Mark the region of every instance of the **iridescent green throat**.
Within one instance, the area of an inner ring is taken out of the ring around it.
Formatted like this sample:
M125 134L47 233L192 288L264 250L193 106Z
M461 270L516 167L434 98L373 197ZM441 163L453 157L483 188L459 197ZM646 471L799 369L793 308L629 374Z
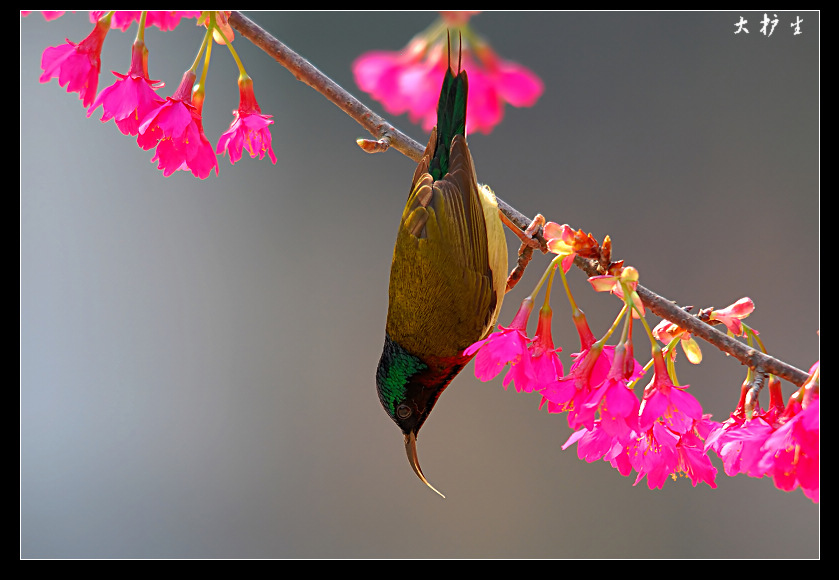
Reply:
M383 406L390 415L394 418L396 407L405 400L408 385L410 378L428 368L422 360L408 352L386 334L384 346L377 370L376 377L378 395Z

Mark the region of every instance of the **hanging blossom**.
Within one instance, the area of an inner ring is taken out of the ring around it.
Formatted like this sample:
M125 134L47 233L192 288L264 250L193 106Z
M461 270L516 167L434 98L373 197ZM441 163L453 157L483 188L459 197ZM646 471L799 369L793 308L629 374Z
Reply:
M176 28L180 22L182 18L197 18L201 15L202 11L147 11L146 22L146 26L156 26L163 31L170 31ZM135 22L140 21L142 11L115 11L111 25L111 27L125 31ZM91 11L91 20L98 18L106 12L104 11Z
M382 104L387 112L395 115L407 113L412 122L421 124L424 130L430 131L437 121L436 107L443 78L449 65L447 38L454 44L459 37L462 41L458 58L462 69L467 71L469 79L467 131L489 133L503 118L505 104L520 107L533 106L544 90L543 81L526 67L499 57L488 44L474 33L468 23L473 12L443 12L441 18L421 34L417 34L402 51L372 51L359 56L353 64L353 71L357 85Z
M118 79L115 83L101 91L87 112L88 118L101 105L103 109L102 122L106 122L113 118L118 129L125 135L137 136L138 145L146 151L157 144L161 131L156 127L140 134L140 124L152 111L165 102L156 92L164 84L149 79L147 65L148 52L143 41L138 38L132 46L131 64L127 74L122 74L112 71Z
M594 411L586 407L592 394L607 379L614 357L615 345L606 345L600 341L594 341L592 336L591 341L578 352L570 355L574 360L568 373L549 384L542 391L542 407L546 404L549 413L569 412L567 418L569 427L576 429L586 423L590 425L593 420Z
M58 18L64 15L66 11L40 11L46 21L50 21ZM21 15L25 17L29 15L32 11L21 11Z
M778 377L771 376L768 385L770 401L766 412L759 407L752 409L751 417L747 412L747 397L753 386L753 380L748 378L742 383L740 396L737 406L726 421L717 424L709 433L705 442L705 448L714 450L722 459L725 473L731 477L741 473L761 478L764 474L757 470L757 464L762 456L761 449L766 440L774 430L773 426L783 412L785 406Z
M47 48L42 54L41 67L44 71L40 78L40 83L47 83L53 78L58 78L59 86L67 86L67 92L78 92L84 106L87 107L91 105L96 95L101 64L101 51L107 34L110 29L110 14L97 20L92 31L82 42L77 44L66 38L66 44Z
M570 356L575 360L567 375L557 378L542 391L542 407L546 404L549 413L568 413L567 420L570 428L575 429L582 427L592 431L596 420L603 420L606 434L624 442L637 428L639 402L631 386L643 373L642 367L632 356L631 337L614 345L605 345L605 337L596 341L581 310L574 318L581 342L581 351Z
M576 305L566 286L572 309L572 318L580 338L581 350L571 355L574 361L568 374L559 376L542 390L542 407L547 403L548 413L568 412L567 421L572 430L584 425L591 429L595 415L609 388L598 390L605 382L612 380L623 382L624 375L631 376L635 367L630 345L628 361L624 356L627 352L627 344L622 343L619 347L604 344L607 337L596 340L587 322L585 315ZM563 280L576 254L588 255L597 244L593 238L580 230L576 232L566 224L561 226L553 222L547 222L543 228L548 250L558 255L555 261L560 260ZM616 413L625 413L627 408L613 399ZM623 392L611 391L608 398L622 398ZM614 365L616 348L620 349L621 357Z
M59 78L59 86L67 86L67 92L78 92L85 107L90 107L97 93L98 82L101 65L101 52L107 32L114 27L125 31L132 23L140 20L141 11L90 11L90 20L95 23L93 31L82 42L77 44L67 39L65 44L47 48L42 55L41 67L43 71L39 81L45 83L54 78ZM155 25L165 31L174 29L182 18L198 17L202 11L148 11L145 25ZM63 15L64 11L43 11L46 20L53 20Z
M534 306L532 297L527 297L523 301L518 311L509 327L498 325L498 331L492 333L488 337L469 346L464 352L465 357L475 355L475 377L485 382L495 378L507 364L512 365L503 382L505 390L515 376L521 377L533 374L531 370L525 368L530 362L527 348L528 338L526 329L528 320Z
M203 11L147 11L146 26L155 25L163 31L170 31L177 27L182 18L198 18ZM125 31L135 22L140 21L142 11L113 11L110 28ZM40 11L47 21L56 19L64 15L66 11ZM95 23L109 12L100 10L89 11L90 22ZM31 11L21 11L22 16L27 16Z
M239 78L240 102L238 110L232 111L235 117L228 130L222 134L217 144L216 153L221 154L229 152L230 163L234 163L241 158L243 148L247 150L252 158L258 157L262 160L266 153L275 165L277 161L271 143L272 139L269 127L273 122L270 115L263 115L255 97L253 89L253 81L246 75Z
M641 365L632 358L630 342L622 342L615 347L611 366L605 380L598 386L591 390L589 397L583 402L581 411L577 413L577 424L593 428L595 412L599 417L604 432L622 444L626 444L639 429L638 422L640 403L631 385L644 373Z
M817 392L806 406L793 404L788 405L789 415L779 428L767 438L762 447L763 455L758 463L758 468L767 476L772 477L777 488L790 492L800 486L805 496L818 503L819 499L819 398Z
M716 489L715 478L717 471L704 451L702 440L694 430L679 434L670 429L662 421L657 421L649 430L642 432L636 440L636 445L626 449L630 465L637 471L636 485L646 476L649 489L662 488L667 478L680 474L687 475L695 488L701 481Z
M173 96L168 97L148 113L138 129L141 134L151 131L156 132L160 136L152 162L158 161L158 167L167 178L177 170L188 170L201 179L208 177L213 168L218 175L218 162L212 146L204 134L200 109L203 99L203 94L192 95L192 88L196 78L195 73L189 69L183 76L181 83Z
M625 477L636 471L635 486L645 478L650 489L662 488L668 478L680 474L687 475L695 487L702 481L714 488L716 471L706 453L703 438L715 425L704 415L698 402L681 387L675 386L669 375L661 349L655 344L653 351L655 374L645 390L643 400L639 403L631 387L643 373L639 364L631 358L631 341L627 340L612 351L611 367L602 380L594 373L587 374L588 391L571 389L567 383L563 391L546 389L544 395L567 401L559 410L569 410L569 425L576 430L563 445L563 450L576 443L579 457L589 462L601 459L607 461Z
M811 367L808 381L784 404L779 381L774 376L769 379L770 405L766 412L757 408L750 419L745 411L745 394L748 390L745 384L737 407L726 422L719 424L711 431L706 440L706 449L712 449L722 458L726 474L732 476L742 473L752 477L770 477L779 489L790 491L800 487L805 495L816 503L819 499L819 362Z
M649 489L661 489L667 479L681 474L688 476L694 487L703 481L715 489L716 469L711 462L704 449L702 435L711 428L707 424L712 423L708 417L703 417L690 431L680 434L667 427L663 421L657 419L647 430L630 432L629 436L622 439L609 433L602 418L595 420L591 429L584 427L573 433L561 448L565 449L576 443L578 447L578 457L592 463L601 458L608 462L624 476L629 476L634 469L637 475L633 485L637 485L646 477Z
M527 365L521 365L530 372L522 373L516 381L516 387L518 391L528 392L541 391L549 384L564 375L564 369L558 354L562 349L554 346L551 329L552 315L552 310L546 301L539 312L536 333L533 340L528 347L529 359Z
M692 430L695 422L701 420L703 413L700 403L686 390L688 386L676 386L670 377L661 349L656 344L653 348L654 375L644 391L643 401L639 419L639 428L644 431L650 428L654 421L661 419L664 424L675 433L682 434Z
M195 67L186 73L174 95L164 99L155 92L164 85L150 79L148 73L148 51L143 40L143 32L148 25L155 25L164 30L171 30L184 18L197 18L199 25L204 25L217 41L228 46L240 70L240 104L230 128L219 139L217 147L219 153L229 152L231 162L239 161L245 148L252 157L264 158L266 154L276 164L268 126L274 122L261 112L253 91L253 86L231 44L233 32L228 21L229 13L212 11L92 11L90 17L96 21L94 31L78 46L68 40L66 45L47 48L42 57L42 83L58 76L61 87L67 85L68 92L79 92L90 117L101 105L103 111L101 122L113 120L123 134L136 136L138 145L145 150L156 148L153 160L167 177L179 170L187 170L202 179L219 170L215 150L204 133L201 110L204 98L204 80L194 92L193 85L196 79ZM139 21L141 29L132 47L131 65L126 75L113 71L117 81L96 95L100 65L100 56L105 37L111 28L127 29L134 21ZM62 13L44 13L46 19L57 18ZM205 44L207 62L210 54L209 45Z

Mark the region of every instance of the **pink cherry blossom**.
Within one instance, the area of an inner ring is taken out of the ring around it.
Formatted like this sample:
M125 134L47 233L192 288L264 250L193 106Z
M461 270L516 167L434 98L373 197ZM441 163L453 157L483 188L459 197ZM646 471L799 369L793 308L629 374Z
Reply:
M737 336L743 335L741 319L748 317L754 310L754 303L750 298L744 297L733 304L720 310L713 310L710 315L710 319L722 322L733 335Z
M763 454L758 463L758 470L771 477L778 488L786 491L790 491L800 486L805 495L815 502L819 501L820 434L819 427L819 362L811 370L810 377L800 391L792 396L784 412L778 420L780 425L776 431L767 437L761 450Z
M790 491L800 486L806 496L815 502L819 501L819 400L817 396L809 405L784 424L767 438L762 449L763 455L759 462L759 467L767 475L772 477L777 488Z
M577 453L579 458L590 463L602 458L606 460L616 450L618 454L624 449L617 440L603 429L600 421L595 421L591 429L583 427L574 432L562 446L563 451L573 444L577 442ZM623 474L627 476L628 472Z
M549 413L568 412L567 420L570 428L575 429L581 426L592 427L596 407L585 407L592 394L606 379L613 362L615 346L595 343L592 347L571 355L574 360L568 374L547 385L542 391L542 406L546 403Z
M649 489L662 488L668 477L677 470L679 463L679 455L676 447L679 441L678 435L669 429L660 421L655 421L651 427L642 431L631 445L627 446L627 451L630 463L638 475L633 485L636 485L646 476Z
M529 316L533 308L533 300L528 297L522 303L517 313L509 327L498 326L498 331L492 333L488 337L469 346L464 352L465 357L475 355L475 376L482 381L489 381L496 377L506 365L510 364L514 368L519 365L529 365L529 359L527 345L528 339L526 331L526 327ZM514 376L509 371L503 383L505 389Z
M371 94L373 98L381 102L388 113L396 115L412 111L412 119L415 123L430 108L434 108L439 94L439 87L446 67L442 60L443 53L437 50L432 58L424 59L427 46L423 40L415 39L402 52L376 51L369 52L357 58L352 66L356 82L363 91ZM436 60L439 60L439 79L431 78L431 74L438 68Z
M704 448L704 444L701 438L693 430L682 434L679 438L676 448L678 463L674 473L684 473L690 480L695 488L699 482L704 482L712 488L716 488L715 478L717 470L711 462Z
M445 26L432 26L425 32L419 34L401 51L372 51L359 56L353 64L353 72L358 86L382 104L389 114L408 114L411 121L420 124L428 132L436 122L436 109L440 88L448 63L449 52ZM502 120L506 103L518 107L532 107L544 91L543 80L525 67L499 57L488 44L470 30L460 35L457 30L469 28L469 13L445 14L452 39L456 35L463 40L457 59L462 70L467 70L469 81L467 131L488 133Z
M197 75L193 72L187 70L180 85L172 97L168 97L147 115L139 127L139 132L144 134L148 131L159 131L160 137L152 162L158 162L158 168L168 177L177 170L188 170L201 179L208 177L213 168L218 175L217 159L212 146L204 134L199 106L201 102L193 103L192 87Z
M66 44L47 48L42 55L41 67L43 71L39 81L43 83L49 82L53 78L58 78L59 86L67 86L67 92L78 92L84 106L90 106L96 95L101 63L100 57L105 38L110 28L110 22L108 17L97 21L91 33L79 44L74 43L67 39Z
M273 122L270 115L263 115L254 95L252 79L248 77L239 80L240 98L240 104L238 110L232 111L235 117L228 130L220 136L216 149L217 154L229 153L230 162L234 163L242 157L243 148L247 150L252 158L258 157L262 160L266 153L275 165L277 160L271 144L271 135L269 127Z
M700 420L703 414L701 405L692 395L686 392L687 386L675 386L669 376L660 347L654 347L653 352L655 374L645 389L641 409L639 427L642 431L646 431L660 416L667 427L680 434L685 433L693 428L694 422Z
M177 27L182 18L196 18L201 15L201 11L147 11L146 26L156 26L163 31L170 31ZM111 27L125 31L134 23L140 21L141 11L114 11ZM107 11L91 11L91 20L93 21L107 13Z
M753 385L750 380L744 381L737 406L726 421L713 424L705 439L705 450L712 449L722 458L725 473L731 477L741 473L755 477L762 477L763 473L758 470L757 464L762 456L761 450L767 438L774 430L777 418L783 412L784 404L779 381L776 377L770 377L768 388L770 395L769 408L764 412L760 408L754 409L750 419L746 411L748 393Z
M88 110L88 118L101 104L103 108L102 122L106 122L112 118L120 131L126 135L138 136L138 145L146 150L155 146L159 138L159 131L150 130L140 134L139 129L141 121L155 108L165 101L155 92L164 84L149 79L147 69L147 53L143 41L137 40L132 46L132 57L129 71L125 75L112 71L119 80L102 90Z
M605 432L623 443L627 442L634 432L639 431L638 418L640 403L632 388L628 388L628 383L639 378L643 371L642 367L631 356L628 352L625 344L620 344L615 348L613 361L606 379L599 386L592 390L590 395L583 405L586 412L599 412L601 425ZM627 377L626 370L629 366L631 370Z
M50 21L58 18L64 15L66 11L40 11L42 15L46 21ZM21 15L25 17L29 15L32 11L21 11Z
M530 356L530 363L528 367L530 371L529 382L526 382L519 388L522 381L516 383L517 389L527 392L540 391L546 386L564 374L564 369L558 354L562 349L554 346L551 329L552 309L546 304L540 309L536 333L533 341L528 348Z
M554 222L550 221L543 226L543 234L546 240L547 249L553 253L564 256L561 263L564 272L568 272L574 261L576 255L575 244L575 233L573 229L566 224L560 225Z
M575 307L572 318L580 340L580 351L570 355L574 361L568 373L549 384L542 390L542 399L540 408L547 403L548 412L553 413L570 412L567 418L570 428L575 429L584 424L590 427L594 411L583 407L592 393L607 377L614 357L615 346L605 345L603 341L597 342L588 324L584 313Z

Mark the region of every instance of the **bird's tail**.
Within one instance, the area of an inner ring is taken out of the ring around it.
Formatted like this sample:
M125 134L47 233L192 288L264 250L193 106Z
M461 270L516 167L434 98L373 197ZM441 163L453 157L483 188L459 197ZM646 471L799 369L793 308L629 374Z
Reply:
M449 64L444 77L437 109L437 141L434 155L429 166L429 172L435 181L441 179L448 171L451 142L455 135L466 135L466 122L468 83L467 75L465 70L460 70L460 48L458 52L458 73L454 75L451 65L450 44L449 40Z

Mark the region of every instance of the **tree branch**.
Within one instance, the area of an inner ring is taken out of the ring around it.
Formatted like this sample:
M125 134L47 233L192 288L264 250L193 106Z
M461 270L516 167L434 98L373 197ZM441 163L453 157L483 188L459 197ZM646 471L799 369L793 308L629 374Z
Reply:
M418 163L425 148L375 113L310 63L238 11L232 11L229 18L231 26L287 69L300 81L307 84L345 112L375 137ZM800 387L807 380L807 373L780 360L756 350L730 337L702 321L673 302L640 285L637 291L645 305L656 315L673 323L715 346L756 371L771 373ZM523 231L532 223L530 219L499 198L499 209L512 222ZM574 263L590 276L600 274L596 262L578 257ZM535 237L541 242L545 242L540 232Z

